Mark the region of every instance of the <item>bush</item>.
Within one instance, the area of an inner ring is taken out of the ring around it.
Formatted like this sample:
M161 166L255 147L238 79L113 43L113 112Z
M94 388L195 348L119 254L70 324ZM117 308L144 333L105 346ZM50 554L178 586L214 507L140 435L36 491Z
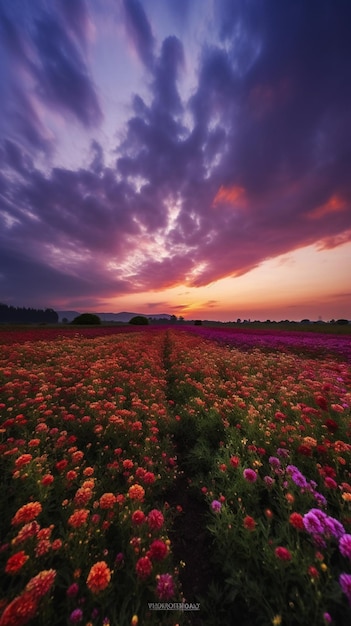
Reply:
M198 326L202 325L202 320L195 320L194 323L194 325Z
M343 318L336 320L336 324L341 325L346 325L350 322L346 319L341 319Z
M90 313L83 313L72 320L71 324L80 325L96 325L101 324L101 320L97 315Z
M141 316L136 316L130 319L129 324L138 325L148 325L149 323L148 317L147 319L146 317L139 315Z

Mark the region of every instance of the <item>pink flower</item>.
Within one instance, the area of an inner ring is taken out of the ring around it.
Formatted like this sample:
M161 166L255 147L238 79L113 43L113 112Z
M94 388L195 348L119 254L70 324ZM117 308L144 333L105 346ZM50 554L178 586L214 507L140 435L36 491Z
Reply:
M214 512L219 512L221 510L222 504L217 500L213 500L211 504L211 507Z
M164 521L164 517L161 511L157 510L158 509L154 509L149 512L149 513L147 517L147 521L148 525L151 530L159 530L162 528Z
M243 475L246 481L253 483L257 480L257 475L256 471L250 468L243 470Z

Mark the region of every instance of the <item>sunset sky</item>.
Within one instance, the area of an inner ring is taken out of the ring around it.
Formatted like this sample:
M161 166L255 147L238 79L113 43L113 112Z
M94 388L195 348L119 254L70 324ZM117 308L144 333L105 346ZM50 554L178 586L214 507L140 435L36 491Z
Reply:
M57 310L162 313L218 320L254 319L351 318L351 1L345 0L0 0L0 302L18 306L51 307Z

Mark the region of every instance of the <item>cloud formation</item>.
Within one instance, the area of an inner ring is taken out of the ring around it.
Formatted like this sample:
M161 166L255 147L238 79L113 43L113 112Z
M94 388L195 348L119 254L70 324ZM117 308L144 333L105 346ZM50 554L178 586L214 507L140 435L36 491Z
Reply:
M224 1L214 5L210 39L199 33L198 59L186 57L191 43L170 33L161 40L156 37L161 25L150 23L146 1L122 0L124 30L144 68L147 89L128 93L129 110L125 126L115 135L114 160L108 159L107 149L97 132L104 120L103 94L99 90L99 76L93 58L99 43L99 16L92 2L60 0L53 6L34 0L22 14L19 3L0 0L1 49L0 76L5 80L6 102L1 103L0 186L0 274L1 298L21 303L51 301L72 301L91 297L91 302L115 295L182 285L203 286L224 277L243 275L267 259L313 243L328 249L351 239L351 192L349 147L351 142L351 84L348 79L351 60L351 41L348 28L351 18L351 4L337 0L278 2L273 10L268 4ZM55 150L61 138L51 115L58 114L66 131L78 127L90 133L90 157L72 169L55 163ZM195 62L197 79L189 99L183 100L181 87ZM51 156L53 166L44 168L38 159L44 153ZM97 41L93 46L93 30Z

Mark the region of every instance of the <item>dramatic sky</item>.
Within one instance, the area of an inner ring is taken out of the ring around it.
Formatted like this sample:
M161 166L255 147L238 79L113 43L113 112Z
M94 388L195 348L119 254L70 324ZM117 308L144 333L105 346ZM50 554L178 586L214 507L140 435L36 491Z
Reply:
M169 312L189 318L227 319L312 319L351 318L351 2L347 0L0 0L0 301L8 304L85 311Z

